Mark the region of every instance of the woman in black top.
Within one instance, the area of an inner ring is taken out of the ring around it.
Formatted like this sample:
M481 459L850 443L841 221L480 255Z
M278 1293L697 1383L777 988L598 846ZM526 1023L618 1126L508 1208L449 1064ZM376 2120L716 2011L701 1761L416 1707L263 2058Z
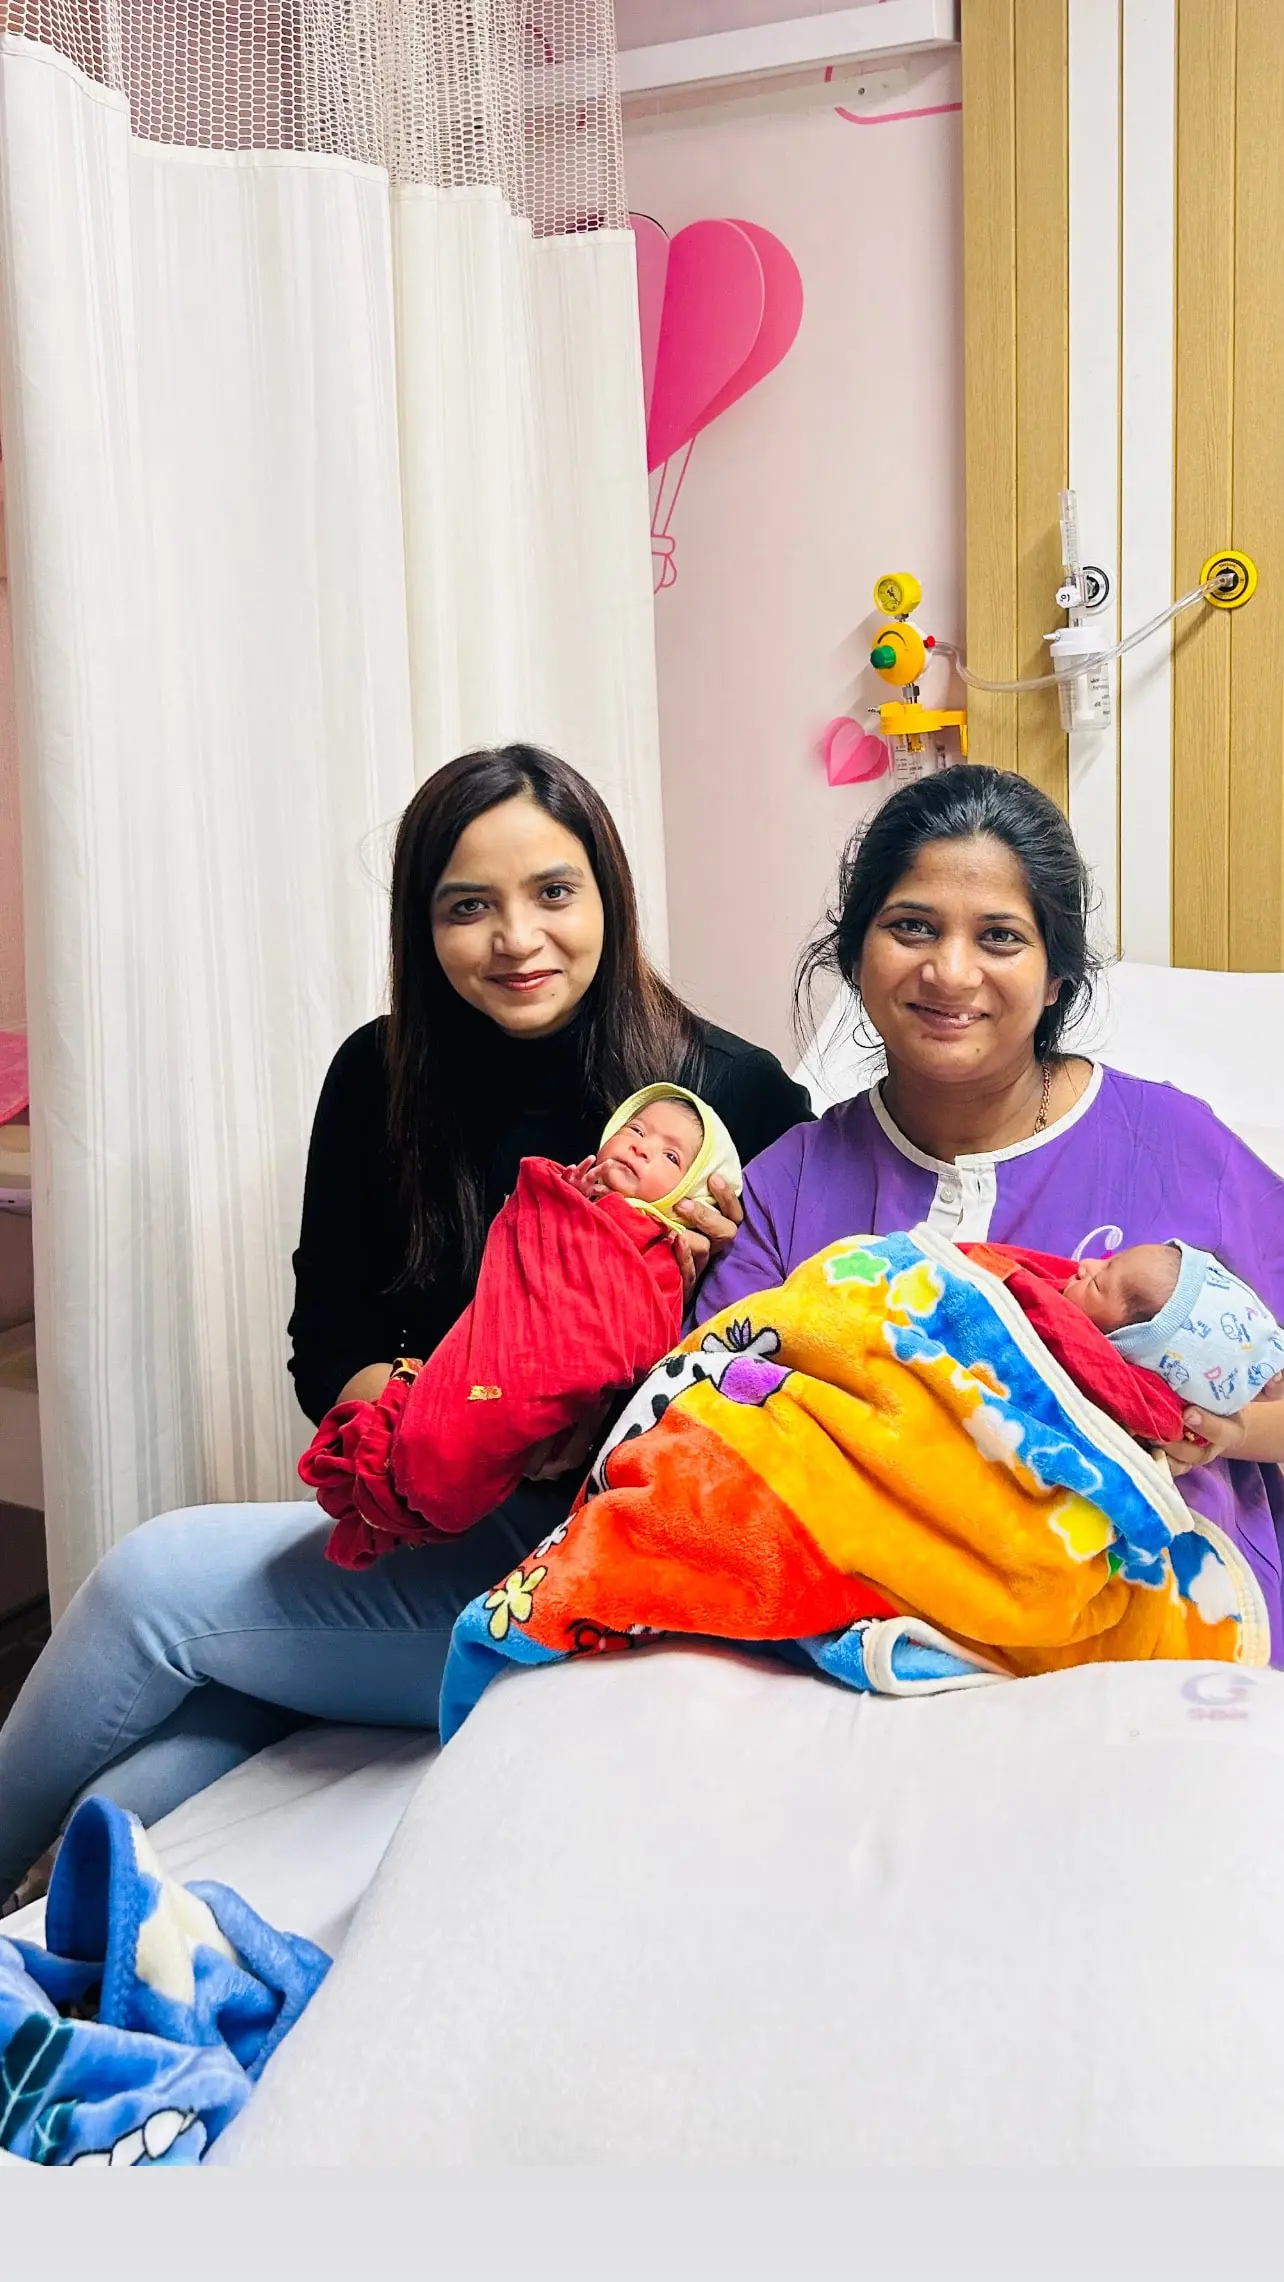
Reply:
M302 1409L316 1423L340 1396L377 1396L400 1354L429 1355L473 1291L486 1231L528 1153L575 1163L593 1151L610 1110L645 1083L686 1083L720 1112L745 1163L811 1110L774 1057L698 1020L645 961L628 864L604 804L570 767L528 746L467 755L432 777L412 800L399 829L393 876L391 1016L356 1032L338 1052L323 1087L310 1148L296 1275L292 1369ZM496 1581L565 1516L576 1481L531 1483L453 1544L401 1550L356 1575L324 1561L328 1526L311 1501L198 1509L152 1521L115 1546L68 1608L0 1733L0 1896L52 1840L76 1795L92 1783L151 1821L304 1718L431 1728L450 1627L465 1602ZM717 1208L690 1206L678 1254L689 1286L713 1249L733 1239L740 1207L724 1187Z
M631 877L613 825L597 794L567 766L527 747L460 759L425 784L403 818L394 865L392 1015L358 1030L338 1052L323 1087L313 1130L296 1271L292 1369L299 1401L315 1424L346 1389L370 1395L399 1354L427 1357L462 1310L474 1286L483 1238L527 1154L573 1164L595 1150L609 1111L639 1086L666 1077L688 1085L722 1115L745 1163L811 1112L806 1096L770 1054L695 1018L647 965L640 945ZM722 1215L690 1207L689 1272L732 1235L740 1209L724 1187Z

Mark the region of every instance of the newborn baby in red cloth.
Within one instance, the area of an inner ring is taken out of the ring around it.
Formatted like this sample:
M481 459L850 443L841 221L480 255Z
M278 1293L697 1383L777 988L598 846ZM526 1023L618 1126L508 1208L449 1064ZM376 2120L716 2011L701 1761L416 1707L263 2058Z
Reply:
M1162 1377L1119 1353L1105 1330L1082 1303L1096 1273L1108 1265L1100 1261L1082 1263L1021 1248L966 1241L957 1248L1003 1281L1050 1353L1086 1395L1136 1439L1153 1447L1182 1440L1183 1405Z
M1176 1240L1127 1247L1103 1260L1082 1262L1065 1293L1128 1359L1155 1371L1183 1402L1199 1406L1223 1417L1235 1416L1257 1400L1280 1400L1284 1370L1284 1333L1261 1298L1210 1253Z
M655 1209L655 1216L678 1228L683 1224L672 1217L672 1209L705 1141L705 1118L714 1116L704 1105L674 1089L655 1087L610 1120L596 1156L569 1170L570 1181L592 1202L611 1194Z
M567 1474L586 1464L614 1397L631 1389L680 1337L684 1293L673 1238L684 1229L675 1207L689 1200L711 1201L707 1180L720 1173L738 1195L743 1177L734 1146L718 1115L685 1088L655 1084L632 1097L609 1120L596 1157L569 1168L539 1158L523 1160L516 1188L490 1229L474 1299L427 1363L400 1363L378 1402L342 1402L329 1413L300 1464L300 1473L336 1524L326 1552L343 1566L364 1567L399 1542L424 1542L458 1534L504 1501L524 1478Z
M1213 1256L1176 1239L1122 1249L1105 1258L1077 1262L989 1243L966 1243L958 1247L1004 1281L1050 1351L1085 1394L1141 1442L1163 1449L1174 1474L1213 1458L1239 1457L1253 1463L1284 1463L1284 1333L1260 1297Z

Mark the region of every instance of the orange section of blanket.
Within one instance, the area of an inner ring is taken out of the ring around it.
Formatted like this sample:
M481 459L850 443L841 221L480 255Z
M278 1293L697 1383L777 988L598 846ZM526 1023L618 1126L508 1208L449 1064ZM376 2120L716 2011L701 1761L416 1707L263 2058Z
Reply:
M757 1642L801 1639L849 1626L860 1618L898 1613L880 1591L834 1566L798 1517L724 1436L679 1410L670 1410L660 1431L621 1444L611 1456L609 1492L585 1497L552 1544L534 1557L546 1563L529 1629L531 1637L552 1648L574 1651L596 1643L593 1633L633 1637L655 1630Z

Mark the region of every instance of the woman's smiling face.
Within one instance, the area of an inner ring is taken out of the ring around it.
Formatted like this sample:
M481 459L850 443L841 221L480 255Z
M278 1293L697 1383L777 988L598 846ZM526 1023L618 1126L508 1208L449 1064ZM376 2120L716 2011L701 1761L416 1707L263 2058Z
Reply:
M857 985L868 1017L884 1042L890 1066L919 1081L962 1084L1015 1073L1031 1057L1034 1028L1058 995L1020 863L1003 841L987 838L941 839L927 843L894 886L869 927L862 949Z
M605 941L603 905L585 846L532 799L516 796L483 813L459 836L434 895L432 919L434 946L444 974L460 996L514 1036L533 1038L556 1032L570 1020L597 973Z

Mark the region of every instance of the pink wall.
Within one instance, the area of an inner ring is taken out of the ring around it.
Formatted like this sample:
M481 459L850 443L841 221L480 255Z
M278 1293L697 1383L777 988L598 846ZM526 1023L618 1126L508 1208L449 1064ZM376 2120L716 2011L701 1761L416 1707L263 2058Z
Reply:
M843 840L878 797L869 787L830 789L814 748L830 717L889 695L864 663L876 618L870 589L880 571L910 569L924 584L923 626L949 639L962 635L961 161L958 113L878 126L850 125L829 109L756 115L626 132L629 203L673 231L701 217L744 217L777 233L800 264L806 300L799 338L780 368L698 438L673 520L678 580L656 600L673 977L678 988L714 1018L784 1053L788 1049L793 962L828 897ZM915 80L904 102L923 106L958 96L954 59Z
M9 609L8 582L0 575L0 1028L26 1026L22 934L22 906L19 834L17 748Z

